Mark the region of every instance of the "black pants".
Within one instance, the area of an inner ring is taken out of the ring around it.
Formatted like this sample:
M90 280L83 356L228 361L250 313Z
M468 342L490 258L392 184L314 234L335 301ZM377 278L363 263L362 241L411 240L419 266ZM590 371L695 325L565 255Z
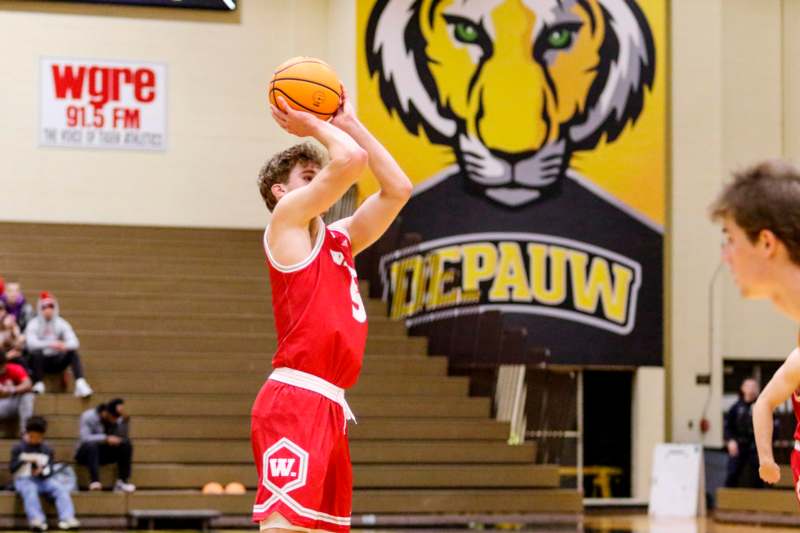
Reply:
M762 488L764 485L758 473L759 465L758 456L747 444L739 443L739 455L728 458L727 473L725 483L725 487L756 488Z
M45 355L43 351L30 351L27 355L28 361L27 365L31 372L31 378L34 383L42 381L45 373L50 374L60 374L69 366L76 380L84 377L84 375L79 353L73 350L53 355Z
M81 444L75 456L76 462L87 467L89 470L92 483L99 480L99 467L103 465L116 463L118 470L118 478L127 482L130 477L131 473L132 454L133 450L131 442L126 438L119 446L112 446L103 442L86 442Z

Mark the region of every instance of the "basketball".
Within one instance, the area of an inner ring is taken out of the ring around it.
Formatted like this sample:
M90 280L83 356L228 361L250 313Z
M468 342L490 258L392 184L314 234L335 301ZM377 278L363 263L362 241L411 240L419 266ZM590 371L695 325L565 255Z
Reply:
M204 485L202 489L202 493L208 495L217 495L224 494L223 486L219 483L215 482L209 482Z
M229 482L225 488L225 494L234 495L241 495L246 493L246 488L242 483L238 482Z
M339 107L341 94L341 83L335 71L325 62L316 58L299 56L291 59L277 67L269 84L269 101L277 107L277 96L283 96L289 106L295 109L312 113L322 120L329 120Z

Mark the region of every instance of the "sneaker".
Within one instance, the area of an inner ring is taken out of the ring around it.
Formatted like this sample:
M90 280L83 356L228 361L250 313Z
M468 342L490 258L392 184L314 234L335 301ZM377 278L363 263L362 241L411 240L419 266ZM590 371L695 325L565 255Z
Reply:
M102 484L98 481L94 481L89 484L89 491L101 491L102 489Z
M31 391L37 394L44 394L45 392L45 386L43 382L36 382L32 387Z
M58 528L63 531L74 530L79 529L81 523L74 517L69 519L60 521L58 523Z
M135 485L125 481L118 479L115 483L113 489L116 492L133 493L136 489Z
M44 532L48 530L48 526L46 522L42 521L33 521L30 523L30 527L31 531L38 532Z
M89 397L93 394L93 390L89 385L87 381L83 378L80 378L75 381L74 396L81 398L85 398Z

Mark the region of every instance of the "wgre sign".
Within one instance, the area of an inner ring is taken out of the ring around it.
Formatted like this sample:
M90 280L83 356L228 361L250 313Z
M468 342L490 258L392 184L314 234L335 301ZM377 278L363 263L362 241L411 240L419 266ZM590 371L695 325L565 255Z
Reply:
M40 62L41 95L40 124L40 146L140 150L166 150L166 90L166 65L155 63L107 61L58 58L42 58Z

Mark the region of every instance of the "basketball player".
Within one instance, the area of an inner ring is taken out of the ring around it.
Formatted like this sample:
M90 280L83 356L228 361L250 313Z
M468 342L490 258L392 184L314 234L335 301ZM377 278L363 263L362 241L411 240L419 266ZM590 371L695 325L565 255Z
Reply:
M770 299L779 310L800 323L800 171L783 161L775 160L762 163L735 176L734 181L727 186L712 207L712 217L722 222L726 239L723 249L723 255L743 296L752 299ZM800 476L800 435L800 350L796 348L768 383L753 407L753 422L759 461L759 474L763 481L773 484L780 480L780 470L773 457L772 439L773 429L773 411L791 397L798 425L795 434L795 449L790 456L797 496L800 500L798 480Z
M273 118L284 130L299 137L313 137L327 149L329 161L311 144L297 145L273 156L262 169L259 178L260 193L273 215L263 237L269 267L278 344L273 360L274 371L261 389L252 409L251 440L260 481L252 518L260 524L260 531L349 531L353 482L345 423L353 418L343 393L356 382L361 366L367 331L367 316L359 291L353 257L376 240L386 230L411 195L411 182L387 151L359 121L345 93L342 104L329 124L310 114L291 109L281 97L271 110ZM326 226L320 217L358 180L367 163L380 184L380 190L366 200L352 216Z

